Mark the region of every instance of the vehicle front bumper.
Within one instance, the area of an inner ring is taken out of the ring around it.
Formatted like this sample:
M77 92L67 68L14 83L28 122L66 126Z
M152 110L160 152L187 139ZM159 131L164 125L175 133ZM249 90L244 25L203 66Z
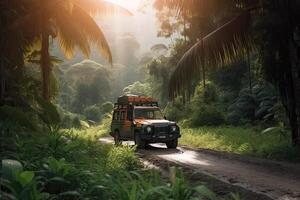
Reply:
M170 133L154 133L150 134L144 133L140 135L140 137L141 139L146 141L150 143L166 142L171 141L175 139L177 139L181 137L180 133L178 132L174 132Z

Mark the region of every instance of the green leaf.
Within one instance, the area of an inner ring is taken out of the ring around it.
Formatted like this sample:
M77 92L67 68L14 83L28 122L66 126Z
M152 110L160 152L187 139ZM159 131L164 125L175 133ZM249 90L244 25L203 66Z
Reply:
M33 181L34 176L34 172L30 171L24 171L17 175L16 179L23 187L27 185Z
M279 127L270 127L266 129L261 132L261 133L266 134L273 133L281 130L281 128Z
M58 199L65 199L63 200L67 199L65 200L69 199L72 200L79 199L81 195L80 194L78 191L68 191L66 192L60 193L59 196L60 198Z
M11 181L14 180L14 175L22 172L23 171L23 167L21 163L19 161L6 159L7 160L2 160L2 178L6 179Z

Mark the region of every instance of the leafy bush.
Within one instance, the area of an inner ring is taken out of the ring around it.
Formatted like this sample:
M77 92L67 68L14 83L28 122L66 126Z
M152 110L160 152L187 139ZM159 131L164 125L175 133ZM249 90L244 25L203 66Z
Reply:
M212 82L208 82L205 87L201 84L200 84L196 87L194 96L192 100L192 104L193 104L196 106L200 105L204 103L205 104L210 104L214 103L218 101L219 95L216 87Z
M182 97L177 97L173 102L169 102L165 108L164 111L165 116L166 114L167 119L173 120L175 121L179 121L183 119L186 115L186 107L183 103L182 101Z
M170 170L170 179L163 178L157 170L140 170L140 163L135 153L135 148L128 146L121 146L115 147L111 145L100 144L96 138L91 136L88 130L62 131L56 130L45 134L37 133L24 136L15 134L11 139L13 139L12 145L14 145L15 157L10 154L4 154L3 157L6 161L2 162L1 177L1 198L30 200L33 199L60 199L64 200L71 199L116 199L120 200L137 199L160 199L164 200L171 199L194 199L194 197L200 197L206 199L218 199L216 195L204 186L191 187L185 179L181 171L175 168Z
M277 105L278 101L277 93L274 87L269 83L264 83L262 84L257 84L253 87L252 91L248 88L241 90L239 96L235 101L228 109L228 119L230 124L237 125L243 123L243 121L249 121L251 122L257 120L264 120L267 115L267 119L270 120L274 119L274 115L273 111Z
M196 127L201 126L207 125L210 126L217 126L225 123L225 117L223 113L214 105L202 105L195 110L192 115L191 122L192 126Z
M0 198L1 197L4 199L19 199L30 200L34 199L38 200L42 200L46 198L46 193L42 193L41 190L42 189L38 190L37 178L35 176L34 172L30 171L24 171L21 163L15 160L2 160L1 180L0 184L1 190Z
M60 115L62 120L60 124L60 127L63 128L74 128L79 129L84 127L82 126L86 126L86 123L88 128L89 126L86 121L85 123L83 120L85 117L75 113L69 112L65 110L61 109L60 111Z
M110 150L107 156L107 169L120 170L132 170L136 169L139 164L136 156L134 152L135 149L134 148L129 146L124 146L126 147L115 147Z
M80 129L81 127L81 121L79 116L75 116L72 121L72 125L75 129L76 128Z
M102 115L100 107L99 107L96 105L91 105L93 106L89 106L85 108L83 112L85 116L86 116L88 120L93 120L91 121L99 122L101 119Z
M49 129L49 130L58 129L60 125L61 121L61 119L57 108L53 103L49 102L38 96L35 98L37 104L35 105L35 109L41 120L46 124Z
M139 81L138 81L128 86L123 89L123 93L127 95L131 94L132 95L147 96L151 96L151 91L152 91L150 86L149 83L142 83Z
M2 121L11 122L15 125L31 129L31 130L35 130L36 129L36 125L33 123L32 118L33 117L30 117L29 113L24 112L21 108L14 107L8 106L4 106L0 107L0 120ZM1 130L5 130L3 126L1 129ZM4 122L2 126L6 125L4 124ZM11 127L13 127L12 125Z
M111 113L114 107L113 103L112 103L108 101L106 102L104 102L101 106L101 110L103 114L110 113Z

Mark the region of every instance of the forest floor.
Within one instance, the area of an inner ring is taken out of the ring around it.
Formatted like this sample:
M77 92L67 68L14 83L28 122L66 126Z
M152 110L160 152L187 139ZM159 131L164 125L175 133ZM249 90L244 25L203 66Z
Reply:
M289 200L300 199L300 164L284 162L274 161L246 156L198 148L193 148L182 146L174 150L166 149L164 144L155 144L144 150L138 150L137 153L142 160L146 161L145 164L157 167L164 171L168 170L170 166L180 166L191 182L203 182L214 191L219 194L223 193L236 192L240 194L243 199L285 199ZM112 137L104 137L99 140L104 142L113 143Z

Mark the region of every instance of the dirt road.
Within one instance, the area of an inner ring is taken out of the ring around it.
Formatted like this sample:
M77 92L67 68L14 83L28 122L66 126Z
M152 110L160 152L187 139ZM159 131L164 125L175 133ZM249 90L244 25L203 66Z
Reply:
M296 199L300 199L300 165L266 160L213 151L200 149L194 149L186 147L179 147L176 149L166 149L165 145L161 144L154 144L145 150L139 150L138 153L141 157L153 163L159 167L164 167L164 165L173 166L171 165L179 166L191 172L199 172L213 177L224 183L240 187L253 192L264 195L255 197L255 199L266 199L262 197L266 196L272 199L280 199L285 200ZM112 142L112 138L100 138L100 142Z

